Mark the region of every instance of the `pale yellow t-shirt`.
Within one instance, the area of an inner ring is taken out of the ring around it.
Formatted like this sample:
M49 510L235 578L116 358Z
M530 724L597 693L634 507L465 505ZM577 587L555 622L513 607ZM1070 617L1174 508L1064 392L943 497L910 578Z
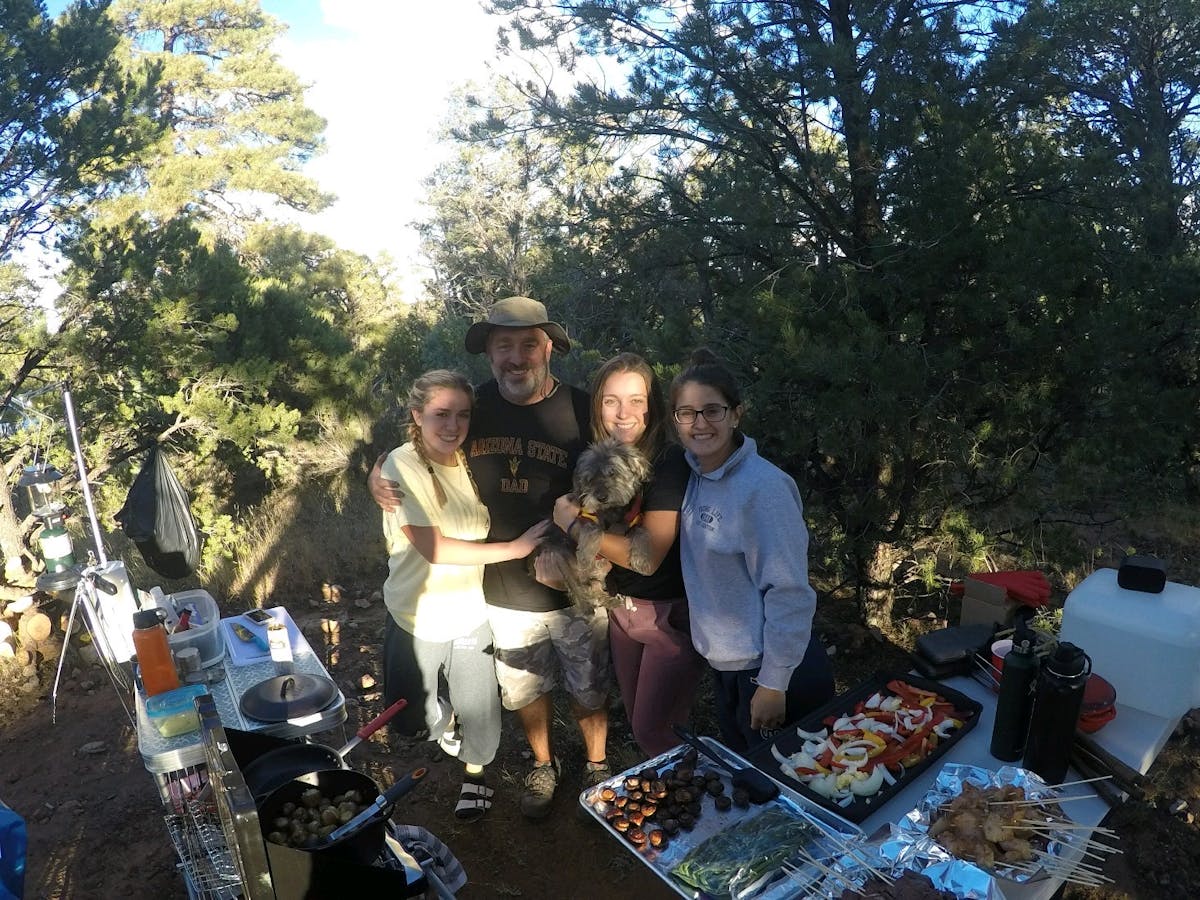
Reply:
M431 463L447 497L446 506L439 506L428 469L410 442L391 452L381 469L383 477L399 482L405 496L400 510L383 513L383 526L389 554L389 572L383 590L386 607L400 627L422 640L448 641L471 632L486 620L487 614L482 585L483 565L430 564L411 544L402 530L403 525L437 527L445 537L476 541L485 540L490 524L488 511L478 499L464 465L447 466Z

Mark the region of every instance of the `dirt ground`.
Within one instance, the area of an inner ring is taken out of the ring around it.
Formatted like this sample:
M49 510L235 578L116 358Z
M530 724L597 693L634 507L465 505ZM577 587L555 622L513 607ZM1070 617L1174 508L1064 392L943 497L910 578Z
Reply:
M41 687L0 696L0 799L26 817L29 833L26 898L162 898L187 896L166 831L156 787L143 765L123 700L100 668L69 665L57 699L57 721L52 723L49 687L54 671L44 672ZM459 766L426 742L414 744L381 734L355 749L348 762L385 784L417 765L428 765L431 775L397 807L396 820L427 827L455 852L470 878L459 896L465 899L514 897L547 898L672 897L665 885L579 809L576 799L582 759L575 729L560 712L554 726L565 775L550 818L538 824L524 820L516 809L526 752L517 722L507 714L499 758L488 772L497 793L494 807L480 824L462 825L452 815L459 782ZM1116 884L1104 891L1067 889L1066 899L1091 900L1194 897L1200 887L1200 826L1191 819L1200 809L1200 721L1186 720L1151 771L1154 786L1147 803L1128 803L1107 818L1125 852L1107 868ZM348 699L349 728L319 736L324 743L339 746L350 731L382 709L375 685L384 611L381 601L369 602L351 588L338 600L283 600L315 648L322 646L321 619L341 620L340 647L326 648L328 667ZM825 601L818 616L819 630L836 649L835 664L840 689L847 689L878 668L908 668L902 647L874 638L855 624L849 601ZM641 761L620 710L614 706L610 758L616 770ZM944 610L928 610L914 627L936 625ZM700 733L716 733L701 710L695 724Z

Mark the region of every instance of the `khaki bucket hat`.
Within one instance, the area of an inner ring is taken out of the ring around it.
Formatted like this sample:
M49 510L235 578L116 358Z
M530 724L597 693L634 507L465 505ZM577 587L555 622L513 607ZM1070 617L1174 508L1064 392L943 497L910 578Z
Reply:
M469 353L476 354L485 352L487 336L495 327L520 328L538 328L544 331L553 342L553 351L566 354L570 348L570 341L563 326L548 319L548 314L543 303L527 297L514 296L496 301L490 309L486 320L472 324L465 335L465 348Z

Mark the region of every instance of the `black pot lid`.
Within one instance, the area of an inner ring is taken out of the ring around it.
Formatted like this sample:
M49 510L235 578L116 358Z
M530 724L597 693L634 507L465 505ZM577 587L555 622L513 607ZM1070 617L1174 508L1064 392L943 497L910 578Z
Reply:
M337 697L338 690L334 682L325 677L299 673L275 676L254 685L244 692L239 703L240 711L248 717L267 722L282 722L311 715L325 708Z

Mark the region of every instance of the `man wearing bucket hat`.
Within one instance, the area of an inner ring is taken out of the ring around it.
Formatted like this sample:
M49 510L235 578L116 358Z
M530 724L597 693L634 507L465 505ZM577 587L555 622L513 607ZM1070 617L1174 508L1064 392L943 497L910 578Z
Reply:
M470 325L464 340L468 353L487 355L494 379L479 387L465 448L469 468L492 520L488 541L511 540L552 512L555 499L571 490L573 468L589 434L590 404L587 392L562 384L549 372L552 353L566 353L571 346L565 328L549 319L544 304L525 296L497 300L484 321ZM552 691L559 684L567 689L588 757L582 781L589 787L612 775L606 761L607 699L610 677L606 612L583 614L561 593L534 580L524 559L486 566L483 585L493 632L497 673L505 707L517 713L534 757L534 767L526 778L520 809L530 819L547 816L559 778L559 764L551 749ZM380 477L378 463L367 480L370 492L383 509L393 508L404 499L394 483Z

